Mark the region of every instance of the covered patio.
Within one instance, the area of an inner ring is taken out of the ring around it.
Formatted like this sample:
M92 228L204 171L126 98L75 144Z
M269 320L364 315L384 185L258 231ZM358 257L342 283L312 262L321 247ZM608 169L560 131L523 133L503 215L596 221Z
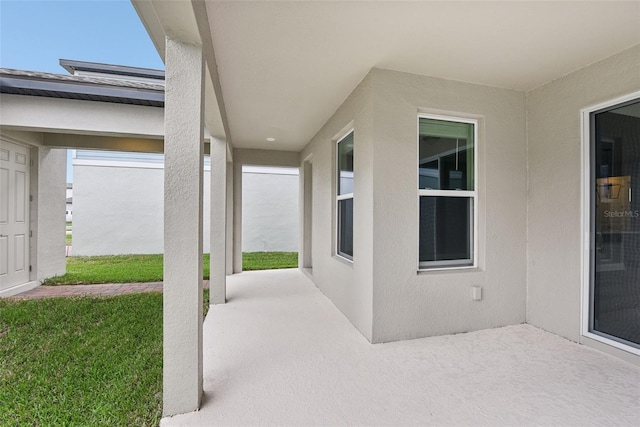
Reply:
M623 361L525 324L461 334L371 345L299 269L242 273L228 278L228 304L212 306L204 325L204 395L200 411L164 419L162 425L567 425L634 425L640 416L640 369Z
M115 138L153 139L165 157L164 205L163 412L166 424L493 424L638 424L640 387L640 199L631 199L640 177L640 2L245 2L131 0L166 66L163 108L153 112L153 129L117 131L124 124L139 126L147 108L102 106L123 119L81 131L103 144ZM242 165L299 167L299 271L242 273ZM211 312L202 326L203 160L207 147L211 158L210 192ZM78 123L39 124L34 145L51 146ZM8 132L33 130L20 114L6 115L13 93L3 97L3 120ZM47 103L31 95L13 106L41 108ZM80 110L82 100L69 103Z

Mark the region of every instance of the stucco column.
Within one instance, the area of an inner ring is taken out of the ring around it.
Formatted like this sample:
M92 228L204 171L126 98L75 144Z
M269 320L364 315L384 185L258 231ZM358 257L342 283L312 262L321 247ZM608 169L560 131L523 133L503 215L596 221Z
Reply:
M227 150L226 142L215 138L211 138L210 147L211 164L210 227L210 304L222 304L226 302L226 210L227 190L226 179L227 175L226 168L227 164L226 157Z
M242 272L242 164L238 163L234 163L233 172L233 211L233 272L238 273Z
M300 268L312 268L312 215L313 211L312 206L312 163L305 159L299 169L299 203L300 209L299 216L300 220L299 229L300 229L299 244L300 251L298 264Z
M163 332L164 336L163 361L163 412L165 416L194 411L200 407L202 392L202 309L203 197L203 157L204 65L201 46L166 39L165 133L164 224L164 265Z
M227 209L226 216L226 275L233 275L233 227L234 221L233 217L234 213L233 200L233 176L234 174L232 162L228 162L226 170L227 177L226 186L226 205Z
M67 152L63 149L51 149L39 146L36 150L31 150L32 155L37 152L37 158L33 159L37 176L31 183L31 194L36 194L35 209L34 213L34 203L31 204L31 216L32 229L36 230L31 246L36 248L35 259L30 260L36 267L36 274L31 274L31 280L41 281L46 278L58 275L64 275L66 271L65 246L65 232L66 168ZM31 256L34 255L32 249Z

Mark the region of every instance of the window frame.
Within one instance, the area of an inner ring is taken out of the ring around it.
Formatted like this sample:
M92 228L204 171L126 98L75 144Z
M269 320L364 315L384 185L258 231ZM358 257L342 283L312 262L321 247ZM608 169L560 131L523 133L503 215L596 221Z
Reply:
M416 242L416 264L419 272L428 272L432 271L474 269L478 268L478 185L478 119L454 116L423 113L419 113L416 122L417 133L416 154L417 159L416 168L417 210L417 228L418 232ZM422 118L457 123L464 123L473 125L473 190L437 190L420 188L420 122ZM460 263L468 260L420 261L420 236L421 218L420 205L421 197L438 197L471 198L471 220L469 225L471 233L470 240L471 258L468 265L460 265Z
M342 132L339 137L335 139L335 174L336 182L334 187L335 195L335 202L334 211L336 228L334 235L336 239L334 247L335 252L335 256L340 258L350 263L353 263L353 256L341 251L340 245L341 239L341 231L339 205L339 201L351 199L353 204L354 195L353 188L351 193L340 194L340 153L339 144L350 136L354 142L354 146L353 150L355 155L355 131L353 127L350 127L346 132ZM354 165L354 178L355 176L355 163Z
M592 249L594 246L594 234L592 230L592 225L595 220L592 214L592 208L593 198L591 192L591 181L593 177L595 162L595 156L593 152L595 137L592 131L592 119L596 114L613 109L622 104L630 102L640 101L640 91L636 91L625 95L581 109L580 113L582 164L581 191L581 207L582 211L581 220L581 247L582 251L581 268L581 336L594 341L637 356L640 355L640 348L629 341L595 330L593 323L592 299L593 295Z

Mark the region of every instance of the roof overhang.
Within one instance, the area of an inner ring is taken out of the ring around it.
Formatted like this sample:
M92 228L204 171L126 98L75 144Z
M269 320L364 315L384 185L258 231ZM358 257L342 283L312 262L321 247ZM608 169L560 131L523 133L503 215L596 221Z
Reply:
M159 52L163 57L165 36L203 44L216 97L227 135L232 134L235 147L300 151L372 68L382 68L521 91L528 91L640 43L640 1L606 1L572 2L544 1L428 1L408 2L386 1L339 2L233 1L190 1L132 0ZM276 142L266 143L266 137L274 137Z
M203 54L206 65L205 98L205 124L212 137L232 143L227 121L223 97L218 75L218 69L208 21L205 2L185 0L179 1L166 1L132 0L132 3L163 61L165 57L165 39L169 38L188 43L200 44L203 48Z
M116 81L105 79L71 76L66 76L55 74L4 69L0 69L0 93L7 94L38 96L57 98L107 102L114 103L160 107L164 107L164 87L160 85L152 85L140 83Z
M139 77L163 81L165 77L165 74L163 70L159 70L142 68L118 65L79 61L64 59L60 59L59 62L61 66L71 74L73 75L79 72L89 72L129 77Z

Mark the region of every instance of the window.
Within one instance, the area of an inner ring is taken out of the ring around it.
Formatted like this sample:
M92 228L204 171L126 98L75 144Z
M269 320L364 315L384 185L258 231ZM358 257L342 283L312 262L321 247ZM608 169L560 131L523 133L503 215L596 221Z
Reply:
M462 267L472 267L476 265L476 244L475 217L477 198L475 179L476 139L476 122L472 120L447 118L432 116L419 116L418 165L419 221L419 269Z
M354 153L354 134L352 130L350 133L338 141L337 146L337 234L337 254L349 260L353 260L353 213Z

